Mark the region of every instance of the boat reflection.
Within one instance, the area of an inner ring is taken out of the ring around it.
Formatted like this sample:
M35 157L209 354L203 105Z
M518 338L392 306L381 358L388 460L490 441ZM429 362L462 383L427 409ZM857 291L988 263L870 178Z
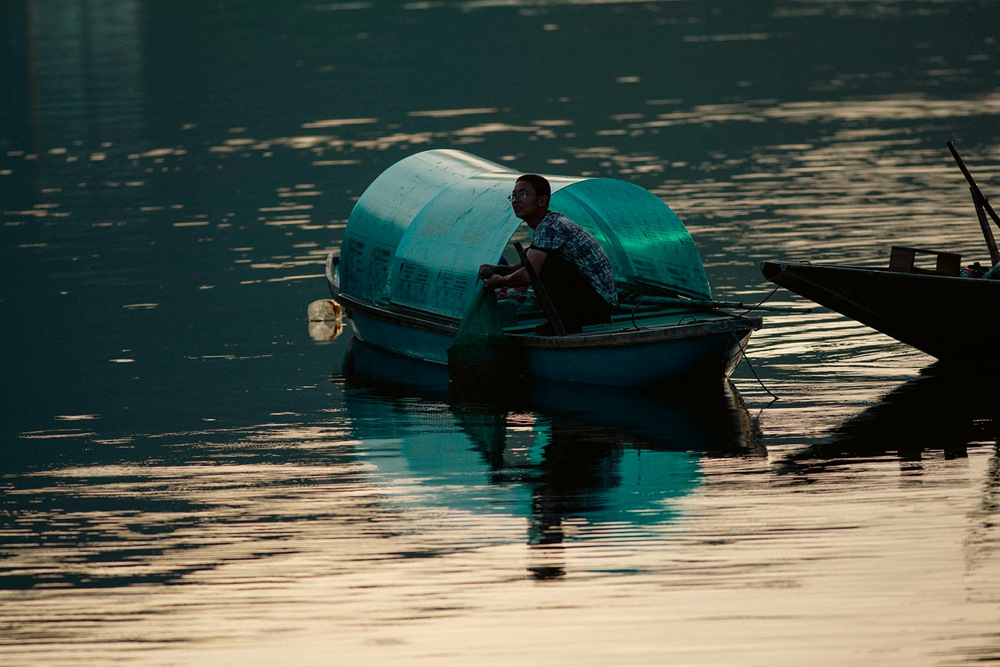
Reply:
M798 451L782 460L781 469L785 472L796 473L813 472L840 465L846 460L897 456L902 463L917 464L930 452L939 452L947 459L965 457L970 446L996 444L1000 433L1000 389L965 373L958 374L936 364L924 370L922 375L893 389L879 402L841 425L824 441Z
M400 501L442 507L476 515L499 513L528 519L527 540L544 562L529 568L536 577L560 576L566 570L559 551L571 542L643 533L670 523L677 514L672 502L701 486L703 457L765 456L755 424L732 385L724 383L667 394L574 385L555 385L535 382L485 390L450 383L445 369L387 353L354 340L345 358L343 371L346 415L362 456L396 484L412 490Z

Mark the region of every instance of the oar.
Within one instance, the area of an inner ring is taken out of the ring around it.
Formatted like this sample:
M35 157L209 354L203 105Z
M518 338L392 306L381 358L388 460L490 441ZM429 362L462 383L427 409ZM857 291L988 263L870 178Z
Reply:
M566 331L564 326L542 283L530 262L523 247L520 243L515 241L513 246L517 252L523 267L526 271L531 281L532 286L539 301L545 313L553 327L555 334L561 336L566 335Z
M957 150L953 142L949 141L947 145L966 179L969 184L980 225L989 250L991 261L994 266L1000 263L1000 251L984 213L988 213L995 223L1000 227L1000 219L975 181Z
M660 296L640 296L638 306L661 307L665 305L673 305L695 309L705 309L712 310L721 309L744 310L763 310L772 312L791 313L808 313L813 312L811 308L772 306L766 306L761 304L747 305L741 302L730 302L710 300L698 300ZM622 307L629 308L626 304Z

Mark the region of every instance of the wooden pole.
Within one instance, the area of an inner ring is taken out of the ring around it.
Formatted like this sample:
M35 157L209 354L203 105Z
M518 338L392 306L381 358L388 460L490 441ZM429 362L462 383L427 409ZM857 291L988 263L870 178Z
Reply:
M1000 227L1000 218L994 210L969 171L953 142L949 141L947 144L955 160L969 184L980 225L989 250L992 264L994 266L1000 263L1000 252L985 214L988 213L995 223Z
M994 266L1000 263L1000 251L998 248L987 219L983 204L973 191L973 198L978 219L986 241L989 251L992 265Z
M525 251L523 247L520 243L515 241L513 245L517 252L523 266L528 274L537 297L556 334L560 336L566 335L566 331L553 304L533 267L528 259Z

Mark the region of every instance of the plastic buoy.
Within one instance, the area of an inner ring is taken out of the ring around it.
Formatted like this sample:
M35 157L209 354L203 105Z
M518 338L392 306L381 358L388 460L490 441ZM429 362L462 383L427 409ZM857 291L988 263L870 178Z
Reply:
M343 311L341 305L331 299L323 299L310 303L308 309L309 329L310 337L317 341L333 340L343 331L344 325L342 317Z
M308 305L308 318L310 322L320 322L333 321L341 319L343 311L341 305L330 299L316 300Z

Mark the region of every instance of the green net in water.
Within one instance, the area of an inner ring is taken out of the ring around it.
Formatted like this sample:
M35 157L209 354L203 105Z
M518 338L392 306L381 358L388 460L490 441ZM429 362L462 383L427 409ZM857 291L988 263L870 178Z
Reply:
M449 371L453 380L488 379L516 376L519 372L516 356L503 331L505 317L492 289L482 288L460 323L448 355Z

